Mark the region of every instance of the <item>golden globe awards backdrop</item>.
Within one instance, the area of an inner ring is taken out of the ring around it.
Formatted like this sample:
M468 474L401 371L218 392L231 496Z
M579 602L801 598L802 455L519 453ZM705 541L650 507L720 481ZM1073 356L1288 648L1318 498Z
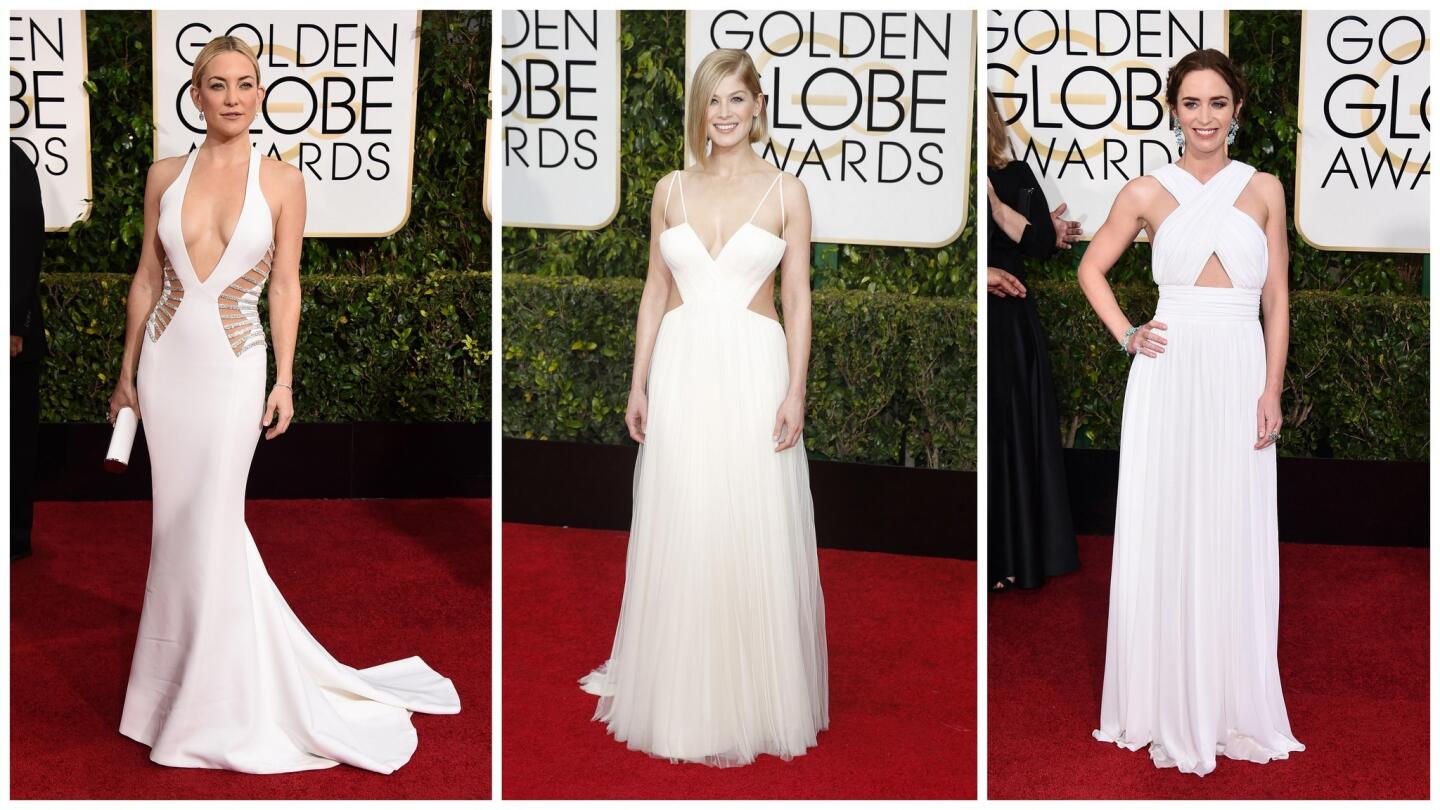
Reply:
M591 230L605 227L618 213L620 201L620 78L619 11L530 10L502 12L501 117L502 123L503 219L506 226Z
M1098 10L1088 11L1023 10L988 13L987 80L1018 156L1028 162L1046 187L1047 202L1053 208L1063 202L1068 205L1067 217L1080 220L1087 239L1100 227L1123 184L1179 157L1165 98L1165 78L1171 66L1189 51L1206 48L1228 51L1228 15L1219 11Z
M721 10L687 12L686 51L687 104L690 79L703 58L717 48L745 49L755 62L768 100L769 140L754 146L767 160L805 181L812 211L812 239L817 242L938 247L954 242L965 226L973 128L975 21L974 12L813 12Z
M11 138L37 166L45 217L45 228L50 231L64 230L89 216L92 193L90 163L89 106L84 84L87 80L86 39L83 11L15 11L10 13L10 80Z
M308 194L306 236L386 236L402 228L410 210L419 44L419 11L283 12L157 12L153 14L155 153L157 157L186 154L204 140L204 125L189 95L193 59L212 37L235 35L256 49L266 94L251 133L261 153L287 161L302 170Z
M1294 209L1297 230L1306 241L1322 249L1397 252L1429 251L1430 95L1428 12L1306 12L1302 13L1299 121Z

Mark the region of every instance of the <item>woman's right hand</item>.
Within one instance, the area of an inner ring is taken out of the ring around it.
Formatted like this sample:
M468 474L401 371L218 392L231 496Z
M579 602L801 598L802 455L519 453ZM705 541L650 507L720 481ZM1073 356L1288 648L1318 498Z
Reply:
M109 402L107 421L114 423L120 410L125 407L131 408L135 413L138 421L140 417L140 411L136 389L133 380L121 377L117 382Z
M648 406L648 401L645 391L636 389L630 392L625 419L630 437L639 443L643 444L645 440L645 430Z
M1127 351L1133 355L1137 352L1153 358L1164 352L1164 347L1167 342L1165 338L1155 333L1155 330L1164 330L1168 327L1163 323L1155 320L1151 320L1137 329L1131 336L1126 346Z

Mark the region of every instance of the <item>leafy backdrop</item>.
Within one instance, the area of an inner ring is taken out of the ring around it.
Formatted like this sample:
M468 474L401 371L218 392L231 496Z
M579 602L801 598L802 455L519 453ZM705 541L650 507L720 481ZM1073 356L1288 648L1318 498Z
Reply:
M508 436L613 443L629 442L622 421L633 350L634 318L648 254L650 195L660 178L683 164L684 11L625 11L621 17L621 209L612 224L595 232L512 228L503 229L505 320L503 427ZM806 448L817 458L974 470L975 448L975 198L972 184L967 225L955 243L939 249L817 244L812 284L816 292L806 432Z

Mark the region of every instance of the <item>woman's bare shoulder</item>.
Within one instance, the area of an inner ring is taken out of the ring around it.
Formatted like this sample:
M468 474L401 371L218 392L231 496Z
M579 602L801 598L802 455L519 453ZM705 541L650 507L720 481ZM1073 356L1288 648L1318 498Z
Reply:
M146 182L148 193L162 194L178 177L188 158L188 154L157 159L148 169Z

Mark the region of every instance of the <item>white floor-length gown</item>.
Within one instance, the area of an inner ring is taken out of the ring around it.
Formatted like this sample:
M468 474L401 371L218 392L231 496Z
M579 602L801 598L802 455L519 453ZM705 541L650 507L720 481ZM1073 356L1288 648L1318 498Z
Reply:
M689 224L687 220L660 233L660 249L684 302L665 315L659 327L648 376L648 422L635 471L632 522L621 611L609 660L580 681L585 690L600 697L594 716L621 742L657 757L720 766L743 765L766 753L785 759L804 754L828 725L827 651L807 462L803 443L776 454L771 432L788 384L786 336L778 321L747 308L786 250L782 239L748 220L713 257ZM684 208L684 189L678 172L670 185ZM778 175L755 211L781 186Z
M453 685L416 656L359 671L337 662L304 628L271 582L244 521L245 487L266 401L267 349L257 306L274 250L272 215L260 187L261 156L252 147L242 208L232 236L214 269L202 280L189 260L181 226L182 206L198 150L191 152L180 175L162 195L157 232L164 249L163 292L147 324L138 366L138 394L152 469L153 501L152 550L143 606L120 727L121 733L151 747L150 759L164 765L269 773L328 768L341 762L387 774L407 762L418 744L409 713L457 713L460 701Z
M1179 203L1154 235L1152 273L1160 293L1155 319L1167 324L1165 351L1155 359L1137 354L1132 362L1125 395L1101 718L1093 737L1133 750L1147 745L1154 764L1204 776L1214 769L1217 755L1263 763L1304 749L1292 735L1282 694L1276 654L1279 598L1275 447L1255 450L1257 405L1265 384L1266 362L1258 305L1268 266L1268 245L1261 227L1233 204L1255 172L1252 166L1233 160L1205 183L1171 163L1151 173ZM1219 258L1233 287L1196 287L1195 282L1212 254Z

